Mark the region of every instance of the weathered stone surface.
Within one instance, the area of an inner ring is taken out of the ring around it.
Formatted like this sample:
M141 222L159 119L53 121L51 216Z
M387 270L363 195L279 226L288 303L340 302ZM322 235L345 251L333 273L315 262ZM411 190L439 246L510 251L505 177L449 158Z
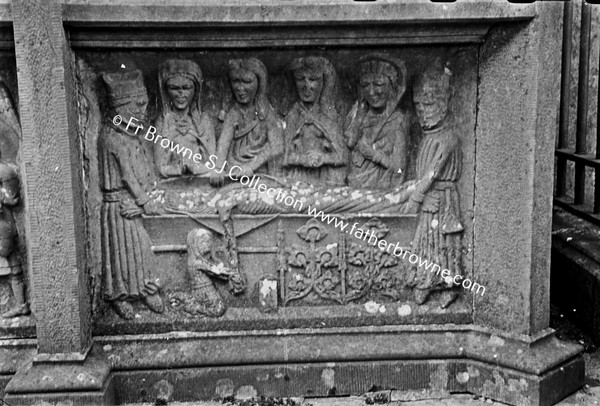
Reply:
M54 2L27 2L12 4L15 36L15 49L18 71L20 111L23 132L21 172L23 177L26 233L28 237L27 257L33 294L33 310L39 320L46 320L43 324L36 326L39 349L44 352L84 352L91 343L89 308L90 304L86 297L89 284L85 271L84 245L85 237L84 207L82 203L82 191L81 174L79 170L80 153L76 130L75 91L70 62L70 54L62 26L60 6ZM32 43L44 43L48 46L31 47Z
M489 40L482 48L481 55L476 154L476 197L474 214L476 218L475 235L476 244L474 268L479 279L493 294L475 298L474 322L520 333L531 334L547 327L549 319L549 267L553 160L554 138L549 134L555 134L559 92L559 59L542 44L550 40L560 44L560 32L554 28L562 13L562 4L537 3L541 15L533 22L511 26L499 26L491 30ZM521 98L515 98L515 93L523 94ZM512 100L508 104L500 100Z
M296 0L279 4L195 4L185 1L172 5L125 3L114 5L68 0L61 11L56 3L27 2L13 4L17 61L24 134L24 165L29 267L33 280L39 351L31 368L20 368L7 387L8 399L20 404L48 401L109 402L114 384L118 403L277 395L340 396L394 388L408 396L423 390L426 394L468 391L515 404L549 405L581 385L583 369L578 346L558 342L547 328L552 138L557 96L557 55L542 45L549 39L560 40L558 4L514 5L488 1L438 5L429 2L317 4ZM257 197L263 192L204 177L194 166L144 164L144 153L158 151L136 130L111 121L115 113L140 119L160 117L155 126L187 143L192 153L215 143L217 161L232 160L249 182L255 172L306 201L405 249L419 247L419 255L455 263L453 270L486 286L486 296L446 295L436 279L418 286L425 294L415 295L416 280L428 280L383 247L361 243L354 234ZM354 144L346 139L342 121L363 98L373 120L361 119L361 131L374 124L373 138L397 133L405 142L392 143L398 154L373 149L379 140ZM347 149L402 176L382 185L379 167L373 182L347 186L350 161ZM428 78L452 78L452 86L438 86L433 99L418 76L431 70L437 57L451 63ZM102 88L102 74L136 70L145 87L111 85ZM445 118L453 120L451 127L439 126L446 141L433 157L426 153L434 131ZM403 125L385 129L385 117L375 114L384 104L389 113L403 116ZM366 68L357 61L374 51L388 55L387 65L370 60ZM132 148L104 148L116 139L131 141ZM457 238L430 233L445 224ZM150 178L156 168L163 179L157 186ZM92 321L96 345L89 356ZM380 105L375 89L388 95Z

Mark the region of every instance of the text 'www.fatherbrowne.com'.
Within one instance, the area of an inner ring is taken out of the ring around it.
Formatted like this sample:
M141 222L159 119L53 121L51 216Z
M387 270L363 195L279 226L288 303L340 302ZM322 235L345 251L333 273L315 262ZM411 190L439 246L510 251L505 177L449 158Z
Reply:
M330 215L307 204L306 212L310 216L353 236L360 240L377 247L381 250L407 261L412 265L433 272L442 277L444 281L449 287L454 285L459 286L483 296L485 292L485 287L459 274L451 276L452 272L448 269L442 269L438 264L423 258L400 246L398 242L392 245L383 239L379 239L374 233L357 227L358 222L354 222L348 231L349 223L335 216ZM288 194L281 188L273 188L260 181L260 176L255 175L251 177L246 175L239 176L243 171L241 167L234 165L229 165L226 161L217 169L218 156L211 154L205 162L200 153L194 153L190 148L184 147L157 133L157 129L153 126L149 126L144 135L144 139L189 159L198 164L204 164L208 169L221 176L229 166L227 176L233 181L238 182L246 187L251 188L264 195L300 212L304 212L304 202ZM137 119L131 116L124 130L135 129L135 135L144 128ZM113 119L113 124L117 126L123 123L123 118L117 114Z

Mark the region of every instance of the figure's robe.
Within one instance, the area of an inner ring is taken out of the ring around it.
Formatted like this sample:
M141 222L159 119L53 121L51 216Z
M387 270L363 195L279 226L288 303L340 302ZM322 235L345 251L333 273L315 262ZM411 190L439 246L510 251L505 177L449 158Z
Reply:
M463 227L460 221L460 213L459 198L456 184L460 177L462 160L459 139L450 125L446 125L434 130L426 131L419 150L416 165L417 177L422 180L416 189L425 196L421 205L419 221L412 246L412 252L422 258L439 265L442 269L449 269L452 276L462 273L462 248L461 239ZM441 273L431 272L423 268L414 267L416 273L415 282L418 289L433 289L451 285L442 279Z
M341 129L338 123L320 112L320 106L316 104L309 110L300 103L296 103L286 117L286 127L284 132L285 144L284 164L287 176L295 180L311 183L316 183L332 185L344 185L346 176L347 150L343 142Z
M142 206L150 200L155 177L148 158L148 153L136 135L118 130L111 126L105 126L99 138L99 150L100 184L103 195L103 201L101 209L101 220L104 298L109 301L120 300L132 300L155 293L158 289L158 282L152 278L156 268L155 258L151 248L151 241L141 222Z

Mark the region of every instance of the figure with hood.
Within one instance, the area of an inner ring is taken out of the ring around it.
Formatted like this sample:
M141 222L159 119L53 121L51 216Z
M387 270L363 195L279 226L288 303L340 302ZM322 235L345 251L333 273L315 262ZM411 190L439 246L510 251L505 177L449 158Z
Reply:
M256 58L230 60L228 66L228 80L234 99L226 98L224 108L220 115L224 122L218 144L217 152L218 162L217 170L218 174L213 174L211 181L212 186L221 186L224 182L226 173L223 168L227 166L232 169L234 165L242 169L235 170L236 176L250 176L258 172L275 174L277 161L283 151L282 126L267 98L267 70L264 64Z
M14 302L11 308L4 312L0 317L7 318L19 317L30 314L30 309L25 292L25 284L19 249L19 237L13 209L21 203L20 190L20 182L17 165L21 130L17 112L14 107L14 103L8 88L4 82L0 82L0 278L7 277L14 297Z
M293 76L298 99L286 116L285 141L286 148L283 161L287 174L294 179L310 183L324 183L330 185L344 185L346 176L347 149L343 141L342 131L334 102L336 81L336 74L333 66L325 57L312 57L295 58L291 63L289 69Z
M423 133L416 162L416 173L418 182L415 189L405 207L405 213L419 213L417 229L412 244L412 253L450 271L451 275L461 274L463 270L462 259L462 235L464 228L460 220L460 208L457 184L461 174L462 155L459 136L449 108L452 92L452 72L437 58L414 83L413 88L415 107ZM440 304L442 308L448 307L456 298L458 294L451 277L443 278L439 271L436 273L424 268L413 265L414 277L414 296L417 304L425 303L432 291L440 290Z
M172 59L165 62L159 67L159 86L161 102L161 109L155 124L157 133L177 144L183 149L188 148L192 153L181 154L170 148L162 148L159 142L154 144L154 160L158 174L163 178L179 176L186 174L201 175L209 171L205 164L211 154L215 153L215 136L212 122L206 113L201 110L200 99L202 91L202 73L197 64L191 61ZM196 161L190 158L195 154L199 154L202 158Z
M345 136L349 147L352 151L349 184L354 187L379 188L389 188L402 183L405 178L407 160L408 120L398 106L406 88L406 70L403 63L387 55L372 54L364 57L359 61L359 77L358 86L359 100L353 107L346 120Z
M150 310L157 313L164 313L164 304L159 291L162 285L160 279L155 276L157 272L157 261L151 247L152 243L142 221L142 214L151 215L158 215L166 213L160 201L160 194L156 189L155 173L151 165L149 156L142 140L143 134L126 125L132 117L145 122L148 97L141 72L137 70L108 73L102 75L108 97L109 117L99 136L98 144L100 183L103 199L100 216L101 222L103 274L103 295L119 316L125 319L134 319L135 312L131 302L140 301ZM110 117L120 115L123 119L120 124L116 125Z

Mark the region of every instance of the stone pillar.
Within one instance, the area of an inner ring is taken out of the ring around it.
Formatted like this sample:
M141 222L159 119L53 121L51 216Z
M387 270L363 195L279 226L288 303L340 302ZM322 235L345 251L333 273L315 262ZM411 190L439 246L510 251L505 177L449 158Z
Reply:
M92 346L89 291L85 260L85 218L83 199L81 150L77 130L77 113L75 79L72 67L72 56L62 23L62 6L55 1L29 0L13 2L12 6L21 118L23 138L21 149L21 171L26 223L28 268L30 272L32 308L36 321L38 352L31 367L18 371L6 388L6 402L12 405L36 403L42 400L54 404L66 398L87 404L105 402L110 381L108 364L87 354ZM77 398L66 392L88 391Z
M561 44L561 24L563 6L561 2L536 2L538 17L528 22L493 27L481 48L478 120L476 131L476 171L474 217L474 278L487 289L484 296L475 295L474 320L476 324L519 334L534 335L549 326L549 297L554 145L557 128L560 88L560 52L547 44Z

